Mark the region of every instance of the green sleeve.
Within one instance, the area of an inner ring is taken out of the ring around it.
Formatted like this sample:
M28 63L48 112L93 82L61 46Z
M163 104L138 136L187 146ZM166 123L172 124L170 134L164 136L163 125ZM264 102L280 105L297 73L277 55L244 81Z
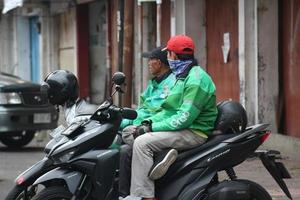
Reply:
M156 114L151 118L152 122L152 129L155 133L155 131L168 131L184 129L189 127L198 116L201 111L208 101L211 96L210 92L205 91L198 85L191 85L184 88L183 98L183 102L177 110L177 111L170 114L166 113L165 116L161 115L156 117Z
M151 87L152 83L151 85L151 81L149 81L147 86L144 92L140 95L138 108L142 108L146 105L144 105L146 99L149 98Z
M123 119L121 123L120 128L121 130L128 126L133 124L133 120L125 119Z
M136 110L137 112L142 114L142 113L144 106L144 102L148 95L149 96L149 94L148 94L150 89L150 82L145 90L140 96L139 104L137 110ZM120 129L124 129L126 127L130 125L133 125L135 121L134 120L124 119L123 119L120 126ZM138 115L137 120L139 117Z

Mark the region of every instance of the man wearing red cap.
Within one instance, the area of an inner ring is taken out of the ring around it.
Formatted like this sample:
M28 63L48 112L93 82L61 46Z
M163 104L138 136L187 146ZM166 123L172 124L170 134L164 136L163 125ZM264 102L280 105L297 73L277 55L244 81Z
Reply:
M135 139L133 149L131 188L131 197L139 197L145 200L150 200L155 199L154 180L164 175L174 160L164 159L154 167L154 169L150 172L153 162L153 153L172 148L179 150L192 148L203 144L206 140L209 133L213 130L217 112L215 90L215 86L209 75L198 65L194 55L195 46L193 41L190 37L183 35L178 35L170 38L165 49L168 53L168 60L170 68L175 75L177 79L168 96L161 105L160 111L147 119L148 123L144 125L144 134Z

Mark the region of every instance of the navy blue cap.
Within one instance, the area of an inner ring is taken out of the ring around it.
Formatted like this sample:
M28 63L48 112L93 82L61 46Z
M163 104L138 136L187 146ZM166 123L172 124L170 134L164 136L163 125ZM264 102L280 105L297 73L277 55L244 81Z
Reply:
M169 66L169 64L167 58L167 51L165 51L164 52L163 47L160 47L156 48L150 52L146 52L142 53L142 57L147 58L153 59L154 58L158 59L166 65Z

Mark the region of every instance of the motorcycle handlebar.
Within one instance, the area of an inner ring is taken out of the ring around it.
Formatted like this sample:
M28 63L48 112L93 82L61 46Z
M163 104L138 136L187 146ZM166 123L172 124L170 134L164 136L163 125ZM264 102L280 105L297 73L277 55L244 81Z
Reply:
M137 115L137 112L133 109L129 108L124 107L126 108L123 108L121 114L122 112L122 117L128 119L132 120L136 119Z
M92 115L90 119L94 120L98 120L98 121L110 119L113 115L116 115L113 113L119 113L123 116L121 117L124 118L132 120L136 119L137 115L137 113L134 109L128 108L120 108L113 105L111 105L106 109L102 111L99 109Z
M112 107L108 108L112 111L121 113L122 117L128 119L132 120L136 119L137 115L137 113L134 109L123 107L125 108Z

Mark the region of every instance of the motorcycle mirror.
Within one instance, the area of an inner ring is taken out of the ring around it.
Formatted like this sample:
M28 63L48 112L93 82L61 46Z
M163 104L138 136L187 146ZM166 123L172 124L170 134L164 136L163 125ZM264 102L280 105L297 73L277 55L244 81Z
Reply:
M123 84L125 82L125 78L126 78L124 73L120 72L117 72L113 74L112 80L114 84L119 85Z

